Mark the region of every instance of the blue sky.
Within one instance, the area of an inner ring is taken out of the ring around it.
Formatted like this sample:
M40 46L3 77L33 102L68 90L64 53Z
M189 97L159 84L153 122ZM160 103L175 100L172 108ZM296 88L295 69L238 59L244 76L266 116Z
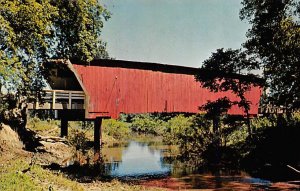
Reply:
M245 21L240 21L239 16L239 10L241 7L240 0L102 0L101 2L111 11L112 17L104 25L102 33L102 37L107 43L107 48L110 56L117 59L126 60L171 64L195 67L200 67L202 62L206 59L218 48L239 48L241 44L246 40L245 34L249 26Z

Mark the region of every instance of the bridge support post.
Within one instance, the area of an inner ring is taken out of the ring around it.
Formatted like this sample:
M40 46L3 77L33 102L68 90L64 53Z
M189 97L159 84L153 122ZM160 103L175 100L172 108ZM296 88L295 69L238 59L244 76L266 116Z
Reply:
M96 117L95 121L94 122L94 161L95 163L99 163L101 160L101 155L100 151L102 138L102 127L101 129L102 121L102 117Z
M61 121L61 137L69 136L68 135L68 120L66 118L62 118Z

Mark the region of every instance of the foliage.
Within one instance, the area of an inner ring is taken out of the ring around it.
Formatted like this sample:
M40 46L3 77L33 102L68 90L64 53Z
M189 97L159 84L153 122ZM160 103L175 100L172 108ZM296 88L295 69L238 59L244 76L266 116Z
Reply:
M82 152L84 155L87 152L88 148L88 138L86 136L84 131L75 129L70 133L70 136L68 138L70 144L74 147L76 151Z
M46 56L47 43L46 40L51 34L51 28L52 22L50 18L55 17L57 14L54 6L51 5L49 1L42 2L43 4L36 1L28 1L25 3L18 1L2 1L0 3L0 22L1 26L0 33L1 38L0 49L0 56L1 68L0 77L1 87L5 86L8 91L12 90L14 91L19 90L20 95L24 95L28 91L32 90L39 82L34 79L40 77L39 71L37 70L39 61ZM9 74L13 74L11 78Z
M91 152L92 145L88 143L90 142L88 135L87 137L87 131L80 129L76 128L78 129L73 129L68 137L69 144L73 147L73 156L74 162L78 163L79 165L84 164L85 164L89 165L92 161L91 162L92 156L92 150Z
M300 29L299 25L300 19L300 4L298 0L267 0L263 1L259 0L242 0L243 7L240 12L241 19L248 20L252 26L247 35L248 39L243 45L247 50L248 54L257 57L259 61L259 67L263 70L263 74L270 88L270 92L267 101L272 101L273 104L286 106L290 109L300 107L300 70L299 66L300 42Z
M213 121L213 130L216 134L219 130L220 122L221 115L225 113L231 108L232 104L232 102L226 97L222 97L224 98L220 98L215 101L209 101L205 104L199 107L201 108L198 109L206 111L205 116L208 119L212 119Z
M72 58L78 59L82 61L90 61L95 58L100 48L106 55L105 48L105 43L102 42L100 38L101 30L103 26L103 20L107 20L110 16L110 13L102 6L97 1L93 0L84 1L82 0L77 1L61 0L56 1L51 2L57 9L59 16L53 18L53 27L55 28L53 36L57 43L51 50L51 53L57 57L62 58Z
M176 137L174 136L171 138L178 138L175 142L179 145L181 156L186 159L191 160L199 161L203 160L203 154L206 149L207 145L211 142L213 137L211 129L211 125L209 121L205 119L203 115L198 115L193 117L192 117L188 123L185 125L190 124L190 126L186 127L187 126L182 126L187 128L176 128L176 130L181 130L176 132ZM180 116L179 119L181 118Z
M124 122L118 121L114 119L110 119L106 120L103 120L103 125L102 123L103 129L103 133L113 137L114 138L120 141L127 139L130 135L131 131L128 124Z
M255 146L250 147L249 142L249 134L247 131L247 127L244 123L244 117L223 115L220 119L223 123L220 124L220 127L217 131L213 130L213 125L205 114L199 114L191 117L184 117L180 115L169 120L166 124L166 130L164 134L164 142L171 144L176 144L179 146L181 159L194 165L203 165L207 166L216 164L233 165L238 166L243 158L248 155L250 151ZM264 125L270 125L272 121L268 118L258 118L256 119L252 119L252 127L253 125L258 132L265 128ZM255 132L255 139L259 139L259 133Z
M254 127L252 128L257 130L264 127L264 128L269 127L273 127L275 126L275 122L276 118L272 116L267 117L255 118L251 120L251 125Z
M207 72L199 73L195 75L196 80L202 82L203 87L207 88L213 92L222 92L231 91L240 98L240 102L234 103L242 107L246 110L249 110L249 104L245 97L245 92L249 91L252 86L257 86L261 85L262 81L255 75L251 73L252 70L257 69L258 66L256 61L254 58L248 57L246 53L239 50L228 49L224 51L224 49L217 49L217 51L208 59L204 61L202 68Z
M226 113L227 113L228 109L230 109L232 104L230 100L226 97L222 97L224 98L220 98L215 101L209 101L205 104L202 106L200 106L200 110L204 110L208 112L205 113L205 116L209 119L215 118L217 116L221 116L221 114Z
M132 120L132 122L130 128L134 131L140 133L146 133L156 135L161 135L164 133L165 127L165 122L155 117L153 117L149 114L143 114L139 115L136 115Z
M298 122L299 124L300 120L300 112L294 112L292 118L293 116L293 121Z
M249 133L251 133L249 118L250 102L246 99L245 93L253 87L262 85L262 81L255 75L251 73L251 71L258 68L258 63L254 58L248 57L246 53L240 50L236 50L228 49L224 51L223 49L217 49L216 53L213 53L209 59L205 60L202 67L206 72L200 72L195 75L196 80L202 82L202 86L208 89L213 92L223 92L230 91L237 96L238 96L239 100L229 100L227 97L221 98L213 102L210 102L202 107L202 109L207 109L212 116L218 116L222 112L227 111L233 105L243 108L244 111L248 119L247 122ZM218 109L223 107L223 110Z
M209 166L217 164L220 165L234 165L231 167L237 167L243 164L249 167L252 167L252 162L255 168L259 168L265 164L270 163L275 165L282 164L292 164L296 165L299 160L295 153L299 144L299 139L297 138L300 123L296 117L294 121L281 128L276 128L276 123L274 123L272 118L265 117L252 119L251 123L255 130L255 136L250 140L246 125L241 121L237 119L226 119L232 117L228 116L222 119L223 123L218 131L212 131L212 125L205 115L198 115L190 118L188 124L185 128L181 128L176 134L176 136L167 135L163 136L175 140L179 147L181 159L194 165L200 165Z
M299 154L295 151L297 151L300 143L299 139L300 127L299 129L299 123L294 125L289 125L280 128L276 127L262 127L257 131L257 135L254 140L250 142L246 141L245 146L249 153L245 158L244 161L249 168L254 167L252 166L261 167L267 164L271 164L275 166L297 165L300 161Z
M244 125L240 125L235 127L230 127L224 128L223 132L221 134L223 137L223 146L226 147L235 147L240 144L244 144L247 139L249 134L248 135L247 127ZM242 153L239 151L240 154L244 154ZM225 131L227 132L224 132Z
M22 1L14 0L8 1L0 0L0 99L5 94L14 94L17 100L26 102L32 96L36 96L44 85L43 76L44 70L41 64L50 58L56 58L58 57L63 59L74 58L87 62L91 61L100 52L106 55L105 46L100 37L103 21L108 19L110 15L108 11L104 8L95 0L79 0L75 1L63 0L45 0L41 1L35 0ZM0 104L2 112L6 109L5 105Z
M23 115L25 112L24 110L25 106L22 102L22 100L18 99L16 95L12 94L1 95L1 92L0 94L0 121L5 123L16 124L24 124L25 120L25 116Z
M167 144L171 145L175 145L179 144L178 141L178 136L192 125L192 118L188 117L184 117L183 115L179 115L172 118L165 123L166 127L165 129L165 133L163 135L163 141Z

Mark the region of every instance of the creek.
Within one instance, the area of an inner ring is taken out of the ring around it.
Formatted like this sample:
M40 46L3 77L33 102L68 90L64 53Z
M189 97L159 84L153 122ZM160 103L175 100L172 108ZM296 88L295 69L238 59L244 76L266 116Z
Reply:
M228 171L230 170L207 171L197 172L192 168L188 168L184 165L175 164L172 160L164 160L176 152L176 146L169 146L156 143L151 144L133 141L129 141L127 145L103 148L102 154L103 153L105 164L105 175L122 180L137 181L141 184L147 186L151 186L162 187L176 190L181 189L190 189L233 190L300 190L299 181L272 181L264 178L254 177L243 171Z

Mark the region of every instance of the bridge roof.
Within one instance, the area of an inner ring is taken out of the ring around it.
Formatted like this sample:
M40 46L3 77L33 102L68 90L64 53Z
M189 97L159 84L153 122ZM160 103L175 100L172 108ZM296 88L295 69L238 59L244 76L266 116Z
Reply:
M158 63L146 62L128 61L124 60L106 59L96 59L88 63L74 60L71 60L72 63L81 64L79 65L95 66L114 67L132 69L149 70L154 71L158 71L166 73L170 73L187 74L193 75L200 71L201 71L201 69L192 67L182 66L167 64Z
M200 68L191 67L168 64L150 62L130 61L123 60L109 59L96 59L88 63L86 62L81 62L77 60L71 60L71 63L80 65L91 66L114 67L120 68L135 69L144 70L157 71L165 73L183 74L192 75L211 75L220 77L224 77L238 79L246 79L251 78L251 80L256 80L258 84L262 85L265 81L263 79L257 76L250 76L241 74L231 73L224 73L223 71L213 70L208 70Z

